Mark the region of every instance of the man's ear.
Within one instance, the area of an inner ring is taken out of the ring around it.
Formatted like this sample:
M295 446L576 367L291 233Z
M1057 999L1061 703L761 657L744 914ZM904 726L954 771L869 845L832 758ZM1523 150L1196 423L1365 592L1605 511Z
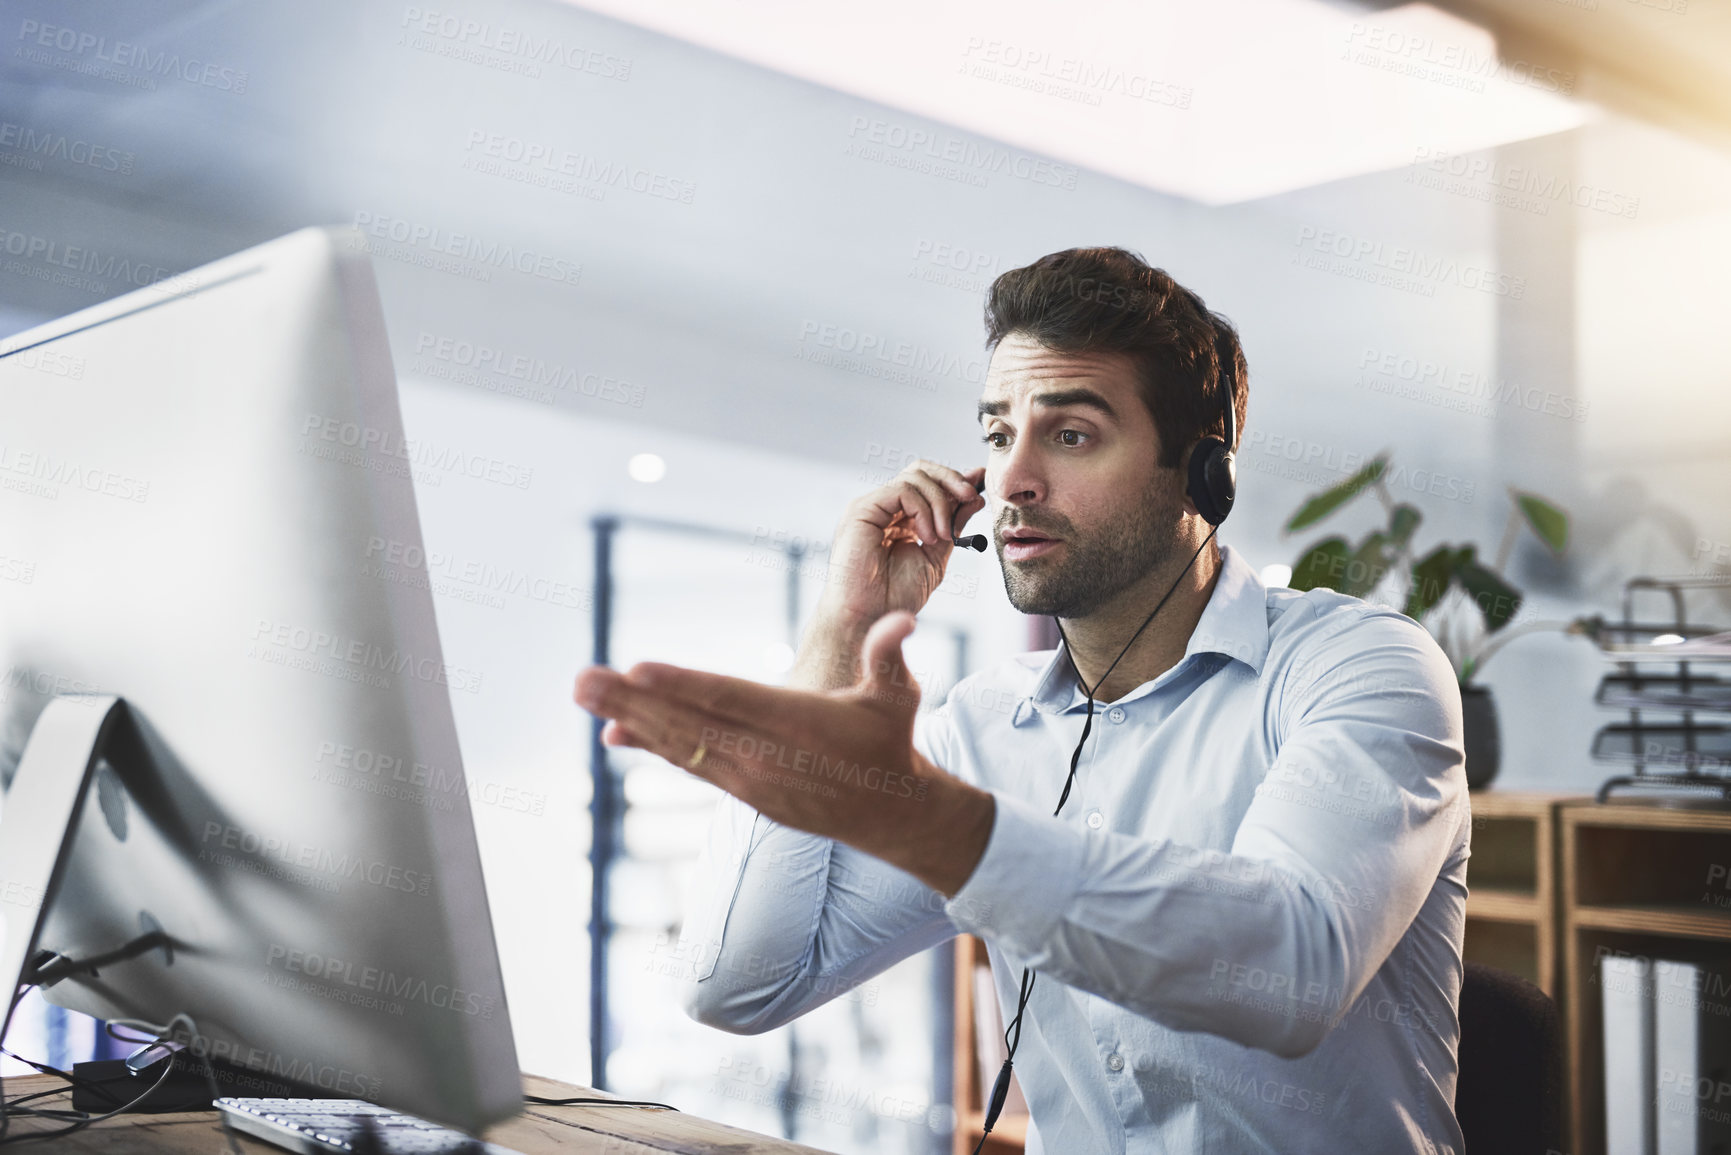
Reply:
M1189 466L1190 460L1200 443L1190 446L1185 452L1176 473L1181 496L1181 508L1187 516L1201 517L1201 513L1188 491Z

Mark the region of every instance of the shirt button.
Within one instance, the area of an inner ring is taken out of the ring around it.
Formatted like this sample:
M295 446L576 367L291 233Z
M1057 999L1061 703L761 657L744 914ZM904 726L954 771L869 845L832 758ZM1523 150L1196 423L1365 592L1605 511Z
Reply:
M1106 1064L1109 1069L1114 1072L1122 1071L1125 1065L1124 1059L1118 1053L1113 1053L1108 1056L1106 1060Z
M1088 812L1086 816L1086 823L1089 828L1096 830L1102 829L1104 822L1103 814L1096 809Z
M1126 711L1120 707L1114 707L1108 711L1107 716L1112 723L1122 723L1126 717Z

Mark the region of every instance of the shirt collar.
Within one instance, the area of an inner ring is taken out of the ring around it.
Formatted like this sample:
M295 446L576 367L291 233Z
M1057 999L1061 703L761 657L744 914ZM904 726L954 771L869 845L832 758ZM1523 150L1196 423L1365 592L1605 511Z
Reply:
M1266 588L1254 570L1229 546L1221 544L1221 569L1211 597L1188 641L1184 658L1157 678L1136 688L1120 702L1144 695L1190 663L1192 656L1214 652L1241 662L1260 675L1269 647ZM1036 676L1034 690L1019 704L1011 723L1020 723L1032 709L1051 715L1085 707L1080 685L1062 642Z

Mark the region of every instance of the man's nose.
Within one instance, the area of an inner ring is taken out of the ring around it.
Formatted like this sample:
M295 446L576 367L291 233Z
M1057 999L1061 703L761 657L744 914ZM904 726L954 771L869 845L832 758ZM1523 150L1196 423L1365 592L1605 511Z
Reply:
M987 493L1006 505L1019 506L1043 500L1046 487L1038 456L1027 442L1018 440L998 460L995 476L988 472Z

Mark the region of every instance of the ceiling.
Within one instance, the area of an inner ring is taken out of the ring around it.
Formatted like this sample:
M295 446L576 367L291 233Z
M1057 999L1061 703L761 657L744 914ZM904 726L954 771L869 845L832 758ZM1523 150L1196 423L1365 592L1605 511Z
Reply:
M1423 6L1284 0L1102 0L1086 5L975 2L730 0L702 5L664 0L503 0L471 8L344 0L171 2L14 0L0 26L0 241L96 255L95 266L179 271L309 223L380 221L422 239L377 250L400 371L439 369L416 351L429 334L591 366L642 388L641 409L561 396L556 405L860 464L874 444L939 456L975 451L965 413L979 384L979 291L992 274L1069 243L1125 243L1145 250L1292 360L1292 347L1325 351L1343 338L1293 315L1284 270L1298 229L1332 226L1429 250L1476 252L1497 242L1482 213L1442 193L1415 201L1387 194L1417 157L1554 134L1618 108L1709 136L1727 121L1731 43L1720 8L1696 3L1680 16L1634 0ZM41 257L0 265L0 326L10 331L134 287L117 275L67 277ZM529 250L582 274L570 283L507 272L441 270L432 246L456 236ZM488 154L516 149L642 174L661 191L536 185L536 166ZM850 334L940 368L914 387L837 362L824 334ZM6 144L8 127L126 157L115 168L28 155ZM1066 95L1027 90L1048 75L1077 81Z
M1229 0L1207 4L1114 0L1061 6L1034 0L884 0L855 4L785 0L695 5L679 0L571 0L578 5L763 66L1144 187L1210 205L1244 201L1412 163L1415 138L1434 154L1467 152L1575 128L1591 117L1592 108L1571 98L1569 76L1509 67L1486 30L1428 4L1410 3L1377 11L1314 0ZM943 141L908 141L867 122L857 138L939 164L947 157Z

